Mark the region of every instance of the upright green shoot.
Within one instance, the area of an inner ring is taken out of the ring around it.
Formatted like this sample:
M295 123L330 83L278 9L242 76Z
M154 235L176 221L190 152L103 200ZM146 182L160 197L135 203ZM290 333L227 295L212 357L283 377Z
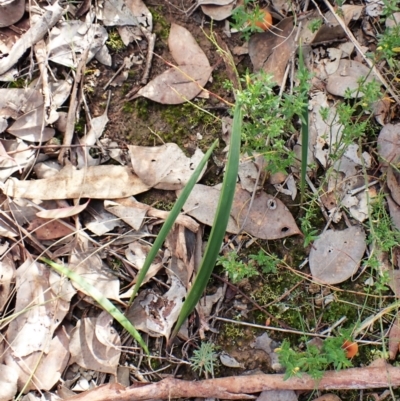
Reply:
M171 229L183 206L191 192L207 162L218 143L217 139L204 156L181 193L174 206L170 212L153 244L151 249L145 260L144 264L139 273L129 302L129 306L131 304L141 285L151 265L164 241Z
M302 46L300 42L299 49L299 62L298 77L300 81L300 90L299 92L302 99L303 105L300 117L301 121L301 178L300 183L301 199L301 203L305 202L304 201L305 193L305 186L307 170L308 160L309 132L308 100L309 80L310 77L307 68L305 67L303 55Z
M234 112L234 116L233 127L225 175L217 209L212 228L205 252L198 273L182 307L182 309L174 329L171 337L175 336L184 322L196 306L206 287L219 254L221 245L225 234L229 219L235 191L238 172L240 152L242 115L241 105L239 93Z

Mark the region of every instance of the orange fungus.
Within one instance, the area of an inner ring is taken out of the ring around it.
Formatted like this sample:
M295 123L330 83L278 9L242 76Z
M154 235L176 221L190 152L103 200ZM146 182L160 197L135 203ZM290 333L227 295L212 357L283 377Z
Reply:
M358 352L358 344L355 342L353 342L346 340L343 342L342 349L345 351L347 359L348 358L353 358Z
M260 12L262 16L261 20L255 22L255 26L256 26L264 31L267 31L272 25L272 15L266 10L261 9Z

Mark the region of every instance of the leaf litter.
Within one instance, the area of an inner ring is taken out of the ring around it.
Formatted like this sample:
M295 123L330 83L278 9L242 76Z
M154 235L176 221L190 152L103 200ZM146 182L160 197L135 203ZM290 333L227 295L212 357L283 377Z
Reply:
M99 2L94 9L82 2L80 10L71 4L64 10L57 2L51 6L32 8L32 19L25 29L16 28L24 22L25 1L0 2L0 81L13 82L21 72L19 64L30 64L23 56L26 49L44 40L45 62L49 77L43 71L22 88L0 88L1 176L3 203L1 217L0 310L2 314L0 370L0 400L12 399L18 391L51 390L64 379L64 371L78 365L83 369L116 376L123 352L121 337L107 311L98 312L97 304L76 284L65 279L35 259L44 251L50 256L65 255L64 260L70 269L84 278L104 296L123 306L132 291L120 285L134 283L160 225L169 212L140 201L151 191L181 191L202 157L204 146L168 142L160 146L120 145L108 128L115 117L108 104L91 117L84 92L88 92L89 79L81 83L74 96L71 70L90 65L104 73L118 58L109 48L114 32L104 27L116 27L125 44L140 43L134 68L142 65L145 72L141 87L132 99L143 97L166 107L192 101L211 85L212 73L219 70L215 57L183 20L172 21L168 34L168 48L156 62L163 65L146 85L151 63L150 36L155 26L154 13L140 0ZM252 34L249 43L249 53L254 72L265 71L284 91L300 39L312 48L306 55L308 66L315 74L309 108L308 175L322 186L317 200L328 214L327 229L323 230L308 249L311 277L319 285L343 283L359 274L366 253L371 257L376 251L373 244L367 248L367 231L357 223L370 220L380 185L364 172L378 167L380 184L387 185L386 199L393 224L399 228L398 126L391 116L391 102L381 99L372 115L382 127L377 140L378 166L375 153L360 143L344 143L345 127L338 117L340 98L351 97L355 102L365 94L357 89L362 78L368 84L380 84L380 78L366 66L349 33L352 25L383 14L381 4L344 5L341 10L344 27L331 11L313 10L299 25L286 5L273 0L275 26L268 32ZM211 168L209 163L147 275L140 292L125 314L135 327L152 337L169 337L195 274L207 226L212 226L220 190L218 185L204 185ZM265 165L252 160L241 165L225 246L237 252L246 239L248 246L260 240L287 241L305 234L294 206L300 164L296 161L290 170L274 175L264 172ZM214 318L227 298L227 288L216 285L198 302L196 327L202 341L216 331ZM235 1L199 1L188 14L207 16L219 22L231 17ZM64 108L76 101L71 146L66 158L57 161L60 139L67 132L68 118ZM398 298L398 260L390 264L387 251L380 260L380 274L388 273L387 283ZM221 29L220 48L226 47L223 59L227 73L233 80L230 48L237 44ZM397 317L388 333L390 358L395 358L399 346ZM221 353L221 362L228 367L241 370L247 364ZM70 388L75 392L89 389L91 380L77 376ZM83 135L76 135L81 103L85 105L86 123ZM300 158L303 138L294 135L294 153ZM260 398L293 398L294 393L261 394ZM279 363L270 346L259 346L272 358L271 368ZM180 336L189 341L194 326L191 320ZM323 24L313 32L310 26L316 18L322 18ZM327 176L327 180L316 180L316 166ZM274 185L273 194L265 191L265 183ZM78 310L80 316L72 320L66 315ZM277 304L281 314L287 310L283 302ZM216 101L210 109L223 107ZM329 118L321 117L326 107ZM77 298L78 309L70 303ZM109 267L111 260L118 275ZM105 164L112 157L116 164ZM344 218L348 227L339 226ZM66 11L70 18L61 18Z

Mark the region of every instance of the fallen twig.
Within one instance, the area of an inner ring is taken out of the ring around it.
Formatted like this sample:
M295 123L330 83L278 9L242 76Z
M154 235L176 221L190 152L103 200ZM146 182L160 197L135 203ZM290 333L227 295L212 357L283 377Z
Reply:
M348 369L335 372L327 372L321 380L317 381L305 374L301 377L295 377L285 380L283 374L266 374L238 376L198 381L186 381L168 378L156 383L148 384L139 384L126 388L118 383L107 384L69 398L70 401L130 401L156 399L189 398L199 397L204 398L241 399L252 399L257 398L252 394L268 390L334 390L384 388L400 385L400 368L385 364L385 366Z
M68 149L64 147L71 145L73 137L76 117L76 113L79 107L78 94L78 90L81 85L81 80L83 80L85 69L90 47L88 46L82 54L77 68L74 85L71 93L71 97L66 126L66 130L64 134L63 143L64 148L61 148L58 158L60 164L64 165L66 161L65 156Z

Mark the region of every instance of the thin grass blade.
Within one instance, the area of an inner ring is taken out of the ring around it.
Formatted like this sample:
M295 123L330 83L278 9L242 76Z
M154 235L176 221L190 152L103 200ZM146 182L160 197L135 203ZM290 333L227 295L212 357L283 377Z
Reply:
M39 259L44 262L59 273L59 274L64 275L77 284L85 294L91 297L105 310L129 332L132 336L140 345L147 354L149 354L147 346L139 333L121 311L97 289L90 284L81 276L66 267L52 261L43 257Z
M142 267L139 272L138 277L129 301L130 306L139 289L151 265L169 232L182 209L194 186L199 178L202 171L215 148L218 144L218 140L217 138L203 157L201 161L193 173L177 200L174 206L170 212L161 229L155 240L153 245L148 254Z
M300 85L302 89L301 93L302 99L304 103L300 117L301 121L301 177L300 181L301 203L303 203L305 194L305 187L307 170L308 160L309 132L309 126L308 103L308 96L307 89L308 85L307 78L308 74L304 62L302 47L300 42L299 51L299 69Z
M196 306L206 287L219 254L221 245L225 234L229 219L234 196L238 172L240 152L242 115L241 107L237 101L235 108L232 134L229 153L225 175L217 209L212 228L208 242L202 262L192 287L189 292L183 305L171 338L175 336L184 322Z

